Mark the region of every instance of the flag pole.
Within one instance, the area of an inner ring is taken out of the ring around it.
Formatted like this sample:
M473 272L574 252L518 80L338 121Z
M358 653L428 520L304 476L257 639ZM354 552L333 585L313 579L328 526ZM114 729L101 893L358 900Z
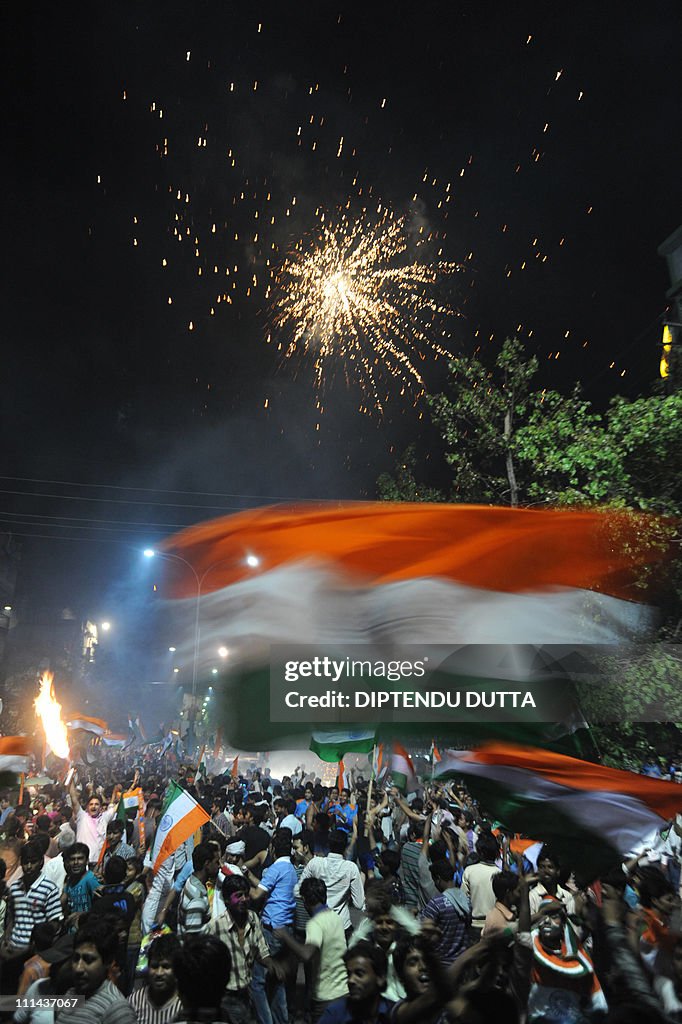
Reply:
M371 769L367 795L367 806L365 814L364 833L365 837L369 837L370 817L369 818L370 812L374 777L376 754L376 741L372 749Z
M215 822L212 817L207 824L212 825L215 829L227 839L229 840L233 838L225 833Z

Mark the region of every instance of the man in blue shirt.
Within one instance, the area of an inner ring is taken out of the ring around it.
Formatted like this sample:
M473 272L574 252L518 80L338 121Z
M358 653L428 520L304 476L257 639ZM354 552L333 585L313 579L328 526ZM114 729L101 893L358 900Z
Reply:
M339 798L339 803L330 808L329 812L335 820L335 827L350 833L353 827L353 821L357 813L357 808L351 805L349 802L350 795L349 790L344 788L341 791Z
M13 813L15 808L10 804L9 792L5 790L0 795L0 826L4 824L7 818Z
M312 785L307 784L305 788L303 798L296 802L295 816L301 821L305 821L308 808L313 801L314 792Z
M263 873L259 880L250 869L244 869L244 874L251 887L250 896L253 901L265 901L261 917L264 935L272 957L283 949L282 941L275 936L274 931L281 928L291 931L295 908L294 889L297 883L297 873L291 861L291 833L287 831L275 833L271 846L273 862ZM254 963L251 990L253 1004L259 1024L288 1024L288 1015L285 986L281 980L276 982L269 998L266 989L268 970L259 963Z
M100 887L100 882L92 871L88 869L89 848L86 843L75 842L67 851L64 860L66 871L66 877L61 897L63 910L70 930L77 931L79 916L89 912L92 908L94 892Z

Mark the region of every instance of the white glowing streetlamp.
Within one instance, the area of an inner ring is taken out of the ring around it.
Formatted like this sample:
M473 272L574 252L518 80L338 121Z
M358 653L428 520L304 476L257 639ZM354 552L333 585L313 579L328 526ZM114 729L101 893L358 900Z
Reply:
M210 572L223 563L234 561L230 558L221 559L206 568L200 576L192 564L182 556L168 552L160 552L152 548L147 548L142 552L146 558L158 557L181 562L193 575L196 585L196 603L195 612L193 666L192 671L192 701L195 701L198 669L200 633L200 608L203 583ZM244 560L251 569L260 566L260 559L254 553L249 553ZM226 647L219 651L220 657L226 657L229 652ZM217 669L213 669L211 674L217 674ZM221 654L224 649L226 654ZM171 652L175 648L169 648Z

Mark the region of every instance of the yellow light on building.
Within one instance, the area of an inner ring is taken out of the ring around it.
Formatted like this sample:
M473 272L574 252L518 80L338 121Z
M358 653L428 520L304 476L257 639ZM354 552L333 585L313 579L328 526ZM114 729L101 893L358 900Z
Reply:
M670 356L674 339L672 330L669 324L663 324L662 347L662 353L659 366L659 372L662 379L668 378L670 370Z

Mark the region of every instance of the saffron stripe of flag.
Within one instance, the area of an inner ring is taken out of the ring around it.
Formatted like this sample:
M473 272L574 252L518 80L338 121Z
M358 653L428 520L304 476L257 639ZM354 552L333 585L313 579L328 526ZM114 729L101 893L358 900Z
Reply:
M164 544L165 552L183 552L198 573L212 568L205 587L207 593L252 577L254 569L243 553L252 551L267 570L295 561L303 554L344 566L350 574L377 584L415 578L448 578L472 587L513 593L559 587L597 590L627 600L636 597L634 569L666 559L666 551L659 538L646 539L641 516L590 510L537 510L416 503L374 503L368 502L252 510L191 527ZM174 596L190 596L185 576L176 576Z
M24 736L6 736L0 738L0 772L4 772L20 774L28 771L31 750L28 737Z
M158 871L162 863L203 824L209 820L209 816L191 796L176 783L171 781L159 819L151 858L154 874Z
M489 744L476 751L448 753L436 770L436 779L463 779L485 814L495 817L511 830L550 844L564 854L565 860L583 879L595 877L627 854L638 851L651 844L656 834L675 816L682 806L680 787L674 784L580 760L550 751L507 744Z

